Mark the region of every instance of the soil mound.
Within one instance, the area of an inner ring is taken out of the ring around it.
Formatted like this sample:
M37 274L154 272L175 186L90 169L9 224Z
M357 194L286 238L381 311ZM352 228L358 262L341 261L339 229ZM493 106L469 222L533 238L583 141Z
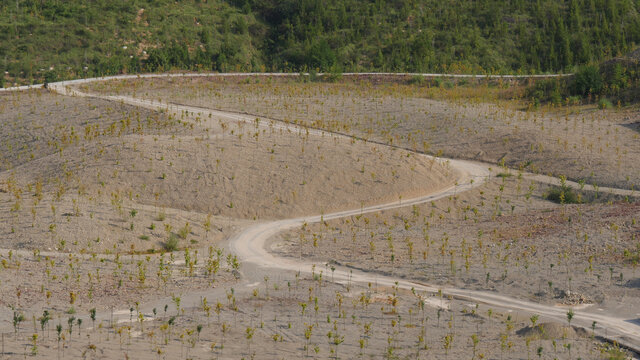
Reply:
M539 338L547 340L556 339L575 339L579 337L583 337L588 335L587 331L581 328L577 328L572 326L562 324L555 322L547 322L531 326L527 326L517 331L516 334L523 337L527 337L539 339Z

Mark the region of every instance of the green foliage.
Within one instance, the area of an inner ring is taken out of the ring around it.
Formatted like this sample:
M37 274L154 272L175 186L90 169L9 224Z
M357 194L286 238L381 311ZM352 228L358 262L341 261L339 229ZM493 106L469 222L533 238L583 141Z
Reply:
M606 98L602 97L598 102L598 108L603 110L605 109L609 109L613 108L613 105L611 101Z
M179 240L176 234L170 233L169 237L165 243L163 245L165 251L172 252L178 250Z
M600 94L603 88L603 83L602 76L598 67L593 65L583 66L578 72L576 72L571 86L573 94L585 96L591 94Z
M573 95L568 97L568 105L579 105L581 102L581 98L582 97Z
M50 71L52 70L45 72L44 77L44 82L45 84L54 82L58 81L58 77L55 71Z
M10 71L9 81L28 82L91 76L150 71L188 70L247 71L275 70L290 71L383 71L491 73L502 72L552 72L572 69L574 65L587 64L628 52L634 43L640 43L640 19L637 14L638 3L626 0L452 1L421 0L417 1L295 0L274 1L270 0L202 0L60 1L21 0L16 2L0 2L0 33L0 68ZM611 88L622 89L630 82L623 68L612 74Z
M324 39L320 39L313 42L311 46L307 49L305 59L304 57L303 63L296 65L306 65L313 68L328 69L332 68L336 63L336 56L326 40Z
M414 75L409 81L410 84L414 85L423 86L426 82L426 80L424 76L418 75Z
M600 66L591 65L580 67L573 77L539 80L529 87L527 94L533 104L548 103L574 105L598 100L597 104L600 109L606 109L613 108L615 103L625 104L637 102L640 97L640 49L626 56L603 62Z
M387 1L329 0L281 1L247 0L254 13L268 25L269 50L275 64L312 65L299 63L306 51L316 43L326 41L345 70L430 71L476 72L515 71L537 72L570 69L572 65L583 64L629 51L629 44L637 41L640 36L639 22L634 3L625 0L517 1L446 1L424 0L411 2Z
M560 187L553 187L546 193L545 197L546 199L557 203L566 204L573 204L581 202L580 197L570 188L566 186Z
M222 70L222 66L233 65L229 69L246 71L259 70L263 63L262 56L256 47L264 43L265 26L251 14L245 14L233 6L221 0L205 2L197 0L173 1L168 0L96 1L69 0L65 1L44 1L20 0L18 7L16 2L0 2L0 13L7 16L0 17L0 68L8 70L10 79L26 82L60 79L150 71L167 71L175 68L193 70Z
M528 89L528 97L531 98L534 103L546 102L550 102L556 105L558 105L562 103L567 91L566 86L567 88L566 80L562 78L551 78L547 79L543 79L535 82L533 86Z

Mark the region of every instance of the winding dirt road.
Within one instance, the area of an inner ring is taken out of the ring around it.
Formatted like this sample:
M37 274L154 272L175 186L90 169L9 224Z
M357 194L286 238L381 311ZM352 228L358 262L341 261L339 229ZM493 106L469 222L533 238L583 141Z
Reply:
M307 273L324 268L327 264L276 257L267 250L267 241L279 232L298 227L305 223L310 223L424 203L469 190L480 185L492 176L489 168L496 165L449 159L434 159L447 165L458 177L455 185L421 197L329 214L266 222L251 226L230 239L229 247L239 258L243 266L243 274L247 282L261 281L265 270L283 272L293 271ZM441 292L445 295L506 310L538 315L561 322L566 321L567 309L530 302L494 293L456 288L440 288L407 280L401 280L378 274L338 267L332 274L332 280L341 283L376 283L383 286L398 286L402 288L433 293ZM597 322L596 334L611 341L615 341L640 354L640 327L635 319L619 318L612 314L595 313L594 309L575 310L573 324L590 329L593 322ZM121 102L156 110L187 111L235 121L254 122L256 118L245 115L189 106L176 105L121 96L103 96L83 93L70 86L106 79L104 78L79 80L49 84L50 89L64 95L75 96L88 96ZM323 136L345 136L319 130L311 130L288 124L263 121L261 126L272 126L297 132ZM585 189L611 193L626 196L637 196L633 190L595 188L586 184ZM524 173L524 177L537 181L553 184L559 184L560 180L552 177ZM139 76L116 76L108 79L136 78ZM578 183L567 182L568 187L580 187ZM272 76L288 76L297 74L265 74ZM148 76L187 76L182 74ZM430 156L419 154L429 160L435 160ZM248 74L228 74L228 77ZM209 76L212 74L199 74L196 76Z

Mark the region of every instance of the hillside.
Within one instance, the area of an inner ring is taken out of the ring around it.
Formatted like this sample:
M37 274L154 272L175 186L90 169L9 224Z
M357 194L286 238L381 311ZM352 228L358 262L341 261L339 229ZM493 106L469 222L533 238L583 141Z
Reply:
M600 61L628 52L640 39L640 20L635 2L628 0L584 0L494 1L484 0L471 2L426 0L404 1L307 0L303 1L243 0L183 0L84 1L19 0L0 3L0 46L0 70L6 74L0 78L0 85L101 75L177 69L220 71L295 71L315 68L334 71L367 71L518 72L527 73L569 71L576 65Z

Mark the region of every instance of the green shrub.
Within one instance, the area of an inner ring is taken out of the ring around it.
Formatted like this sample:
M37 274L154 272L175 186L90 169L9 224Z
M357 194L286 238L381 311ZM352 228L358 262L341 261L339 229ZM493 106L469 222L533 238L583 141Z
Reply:
M612 102L608 99L603 97L598 102L598 108L603 110L605 109L609 109L613 108L613 106Z
M532 105L535 109L539 108L541 104L540 99L541 98L537 97L534 96L532 100Z
M163 245L165 251L172 252L177 250L178 248L179 240L176 234L171 233L169 237L165 243Z
M568 104L571 105L578 105L580 104L582 99L581 98L580 96L574 96L576 95L568 97Z
M424 76L420 75L414 75L409 81L410 84L415 85L421 86L425 84L425 80Z
M562 105L564 96L566 92L566 83L565 79L551 78L549 79L541 79L536 81L527 91L527 95L531 100L535 107L545 102L550 102L556 105Z
M342 78L342 71L341 67L336 64L333 64L328 70L323 77L325 81L332 82L337 82L341 80Z
M600 94L603 89L603 83L602 76L598 67L594 65L588 65L579 69L574 76L572 87L573 94L585 96L589 94Z
M557 105L561 105L563 101L562 100L562 96L558 91L554 91L550 96L550 100L552 104Z
M557 203L568 204L572 204L581 203L580 198L570 187L565 186L563 187L554 187L548 191L545 197L546 199Z
M610 91L614 93L626 88L628 85L628 76L626 67L623 67L621 63L617 63L610 67L605 70L605 82Z
M56 72L49 70L51 71L47 71L44 76L44 83L46 84L56 82L58 79Z
M317 71L313 68L309 70L309 80L312 82L317 82L318 80L318 76Z
M342 73L340 72L334 72L332 71L326 75L326 79L330 82L337 82L341 80L342 78Z

